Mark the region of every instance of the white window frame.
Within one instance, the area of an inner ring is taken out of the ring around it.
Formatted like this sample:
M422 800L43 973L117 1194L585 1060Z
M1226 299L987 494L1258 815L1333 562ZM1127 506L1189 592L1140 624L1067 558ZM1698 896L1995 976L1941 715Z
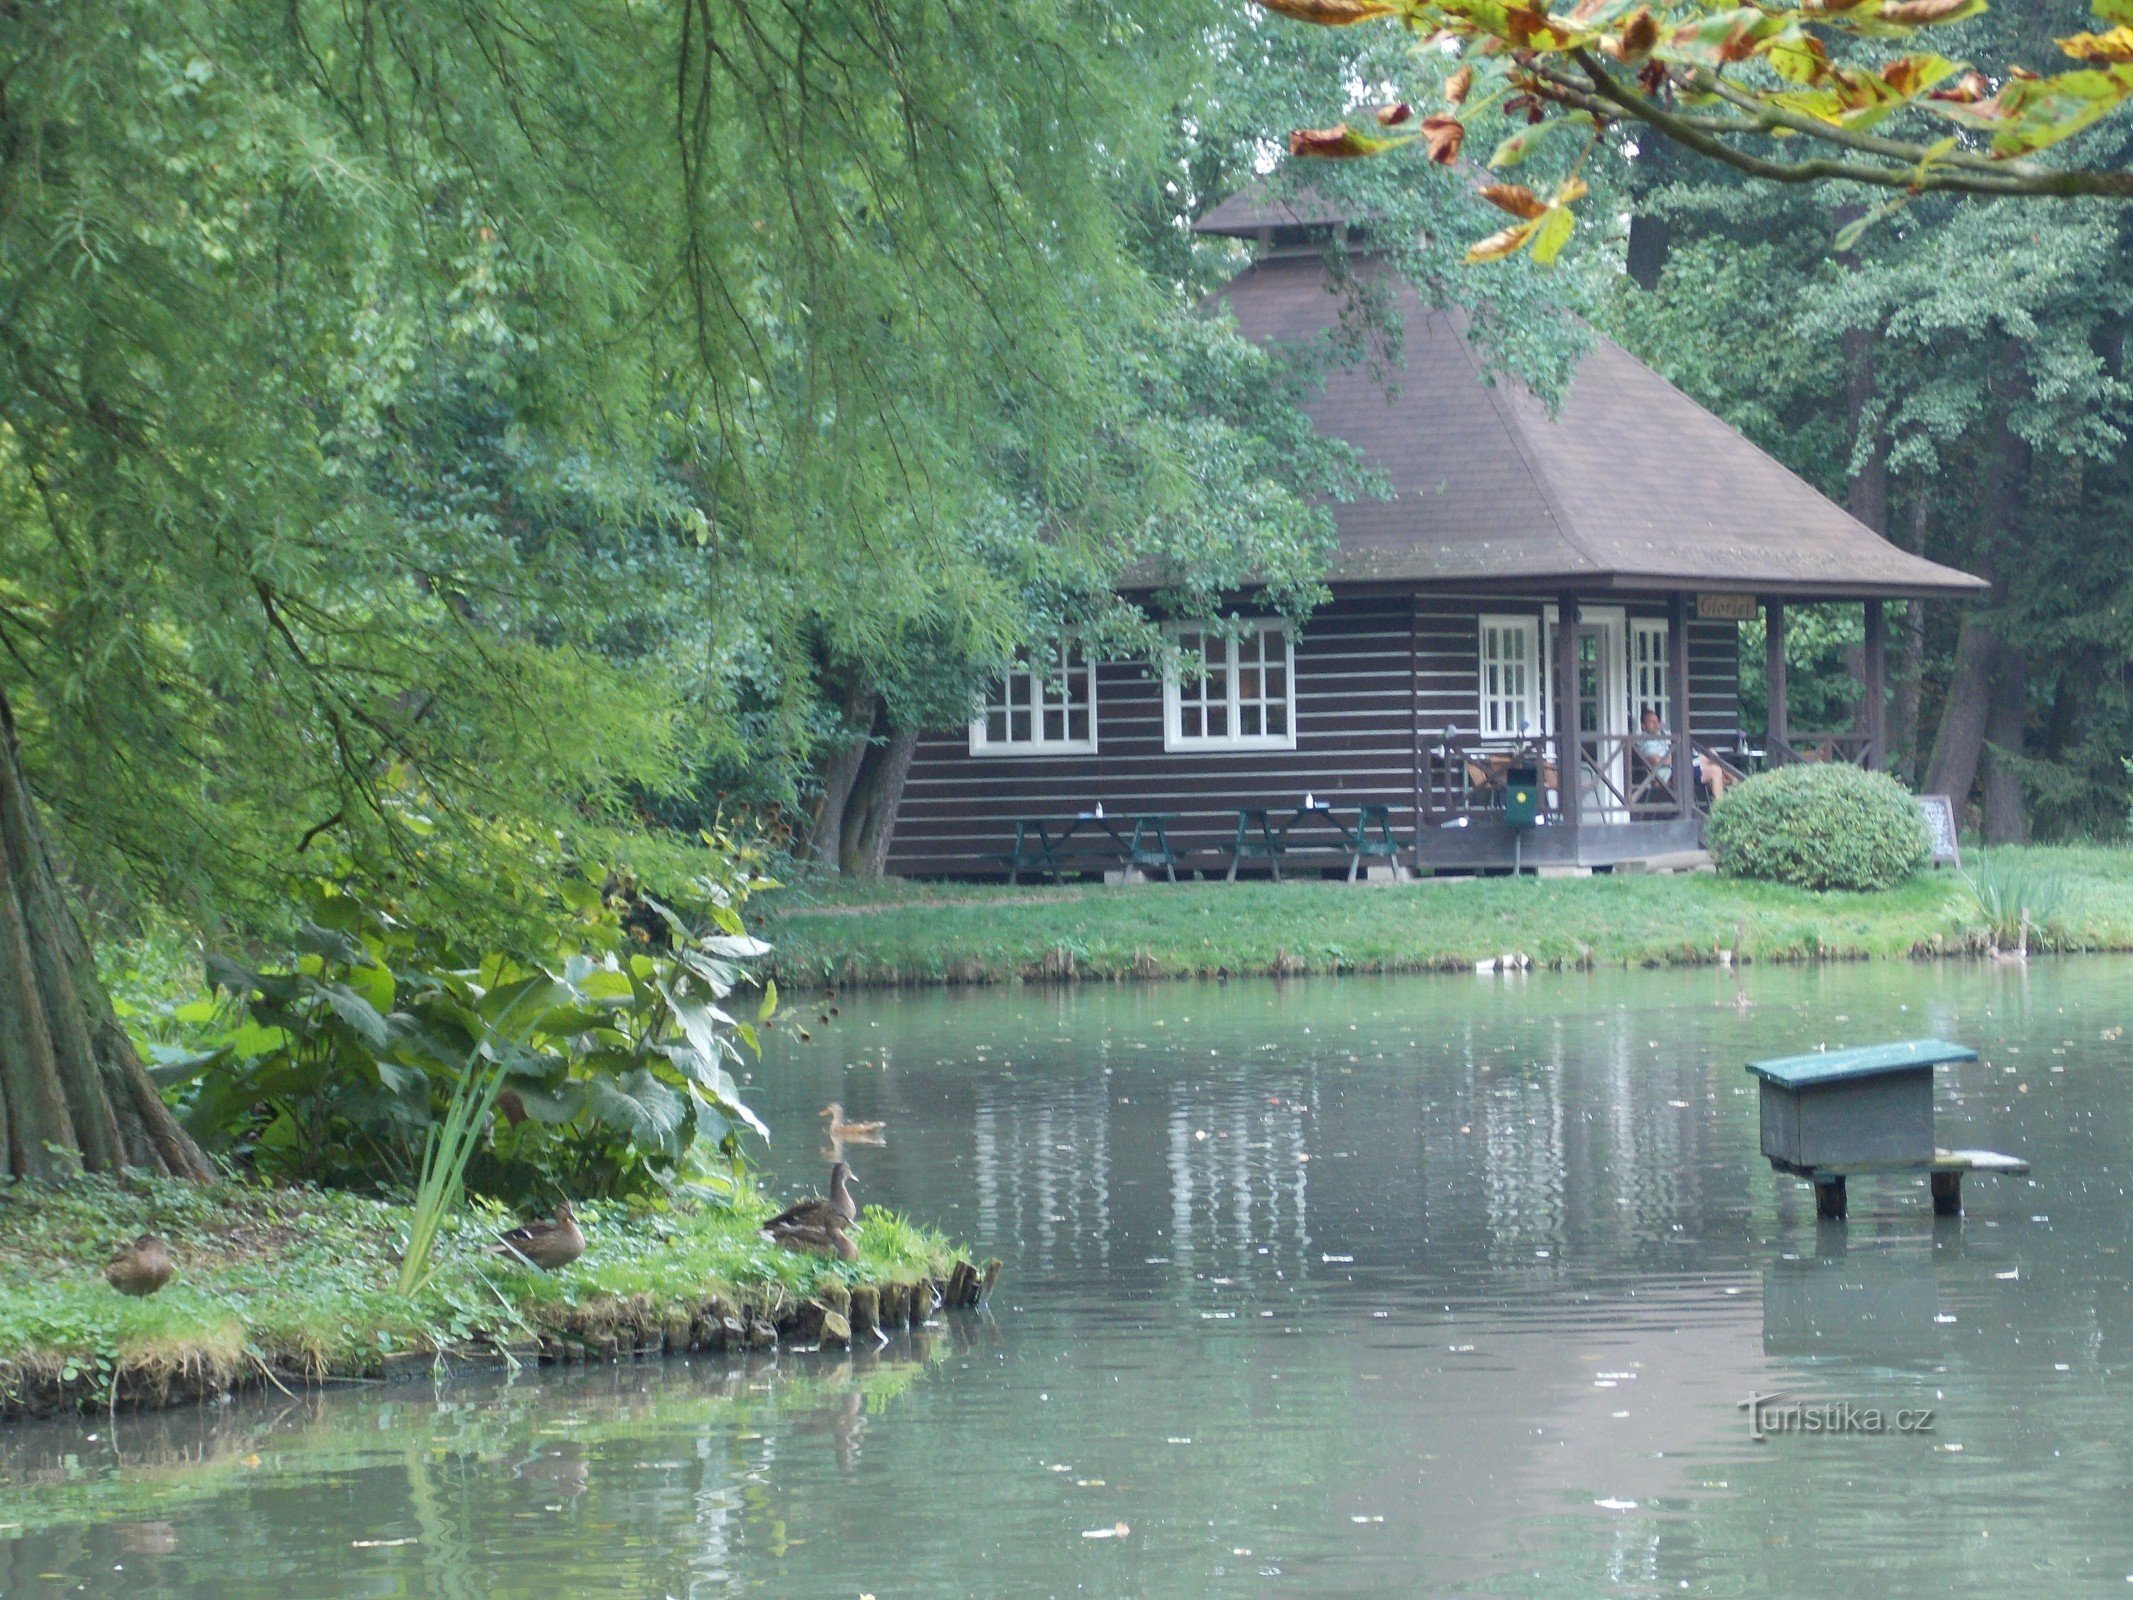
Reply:
M1047 666L1020 665L1001 675L982 694L969 723L969 748L971 756L1007 756L1093 754L1098 750L1098 707L1095 659L1082 653L1078 667L1070 658L1081 650L1071 639L1053 646ZM1088 737L1045 738L1046 711L1056 711L1062 729L1070 724L1074 703L1067 691L1076 679L1085 691ZM1019 739L1012 737L1013 692L1018 683L1028 690L1032 737ZM1009 737L995 738L990 734L989 715L996 709L1008 712Z
M1297 691L1295 661L1295 627L1281 618L1268 618L1231 622L1181 622L1166 625L1166 633L1174 647L1190 634L1221 640L1225 647L1222 665L1211 668L1191 686L1198 704L1203 687L1211 687L1218 674L1224 686L1220 697L1207 696L1207 703L1226 703L1226 725L1231 731L1221 736L1185 735L1182 715L1187 688L1174 661L1166 663L1164 682L1164 748L1168 752L1293 750L1297 748ZM1261 665L1273 665L1264 658L1264 636L1279 631L1283 644L1280 660L1285 691L1278 701L1261 694L1250 702L1264 707L1279 703L1284 709L1285 733L1237 734L1242 704L1236 651L1250 640Z
M1476 726L1484 739L1537 739L1543 736L1546 704L1541 619L1533 613L1481 613L1477 622ZM1492 663L1491 631L1499 637L1515 635L1524 641L1524 681L1516 695L1499 689L1492 693L1491 665L1501 670L1517 665L1498 653ZM1516 707L1515 726L1492 726L1492 705L1502 712Z
M1668 658L1669 628L1667 621L1632 617L1628 622L1627 643L1631 720L1641 725L1642 712L1648 708L1656 709L1662 730L1672 731L1671 702L1672 684L1671 663ZM1656 684L1647 686L1647 674L1656 673Z

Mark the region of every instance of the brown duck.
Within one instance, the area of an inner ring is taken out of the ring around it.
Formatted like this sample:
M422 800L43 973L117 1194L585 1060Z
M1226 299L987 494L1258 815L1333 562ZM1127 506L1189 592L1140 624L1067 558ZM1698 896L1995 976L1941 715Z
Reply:
M838 1143L848 1142L880 1145L885 1124L881 1121L848 1122L841 1103L832 1102L818 1114L829 1121L829 1138Z
M568 1201L557 1203L553 1220L529 1222L504 1234L497 1243L489 1247L491 1252L524 1260L546 1271L555 1271L579 1259L587 1244Z
M801 1223L774 1231L766 1226L764 1235L783 1248L794 1252L830 1256L849 1262L859 1259L858 1248L839 1226Z
M113 1288L126 1296L141 1297L152 1295L168 1284L174 1275L174 1263L166 1242L154 1234L144 1233L111 1257L104 1270L104 1275Z
M828 1197L812 1196L799 1200L764 1224L763 1231L773 1236L784 1230L799 1227L830 1228L841 1229L858 1219L858 1209L850 1191L852 1176L848 1164L839 1159L831 1166Z

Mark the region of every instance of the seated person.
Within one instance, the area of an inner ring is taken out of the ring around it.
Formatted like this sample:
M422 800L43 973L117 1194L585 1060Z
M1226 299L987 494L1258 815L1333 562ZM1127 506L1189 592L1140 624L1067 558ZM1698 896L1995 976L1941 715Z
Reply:
M1674 739L1662 729L1659 716L1655 709L1647 707L1640 717L1640 732L1635 741L1636 751L1659 784L1671 788ZM1702 752L1694 752L1692 763L1698 777L1714 803L1723 796L1727 781L1726 770L1716 759Z
M1659 716L1655 709L1647 706L1641 714L1639 734L1634 743L1637 754L1659 783L1671 787L1674 740L1662 728Z

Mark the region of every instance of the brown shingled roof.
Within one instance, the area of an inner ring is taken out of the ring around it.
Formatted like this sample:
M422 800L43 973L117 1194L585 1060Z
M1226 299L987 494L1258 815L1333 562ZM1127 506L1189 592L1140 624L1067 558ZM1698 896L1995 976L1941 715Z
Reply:
M1583 359L1557 419L1515 378L1486 383L1460 314L1428 310L1403 282L1394 291L1404 326L1403 366L1387 377L1364 364L1335 368L1306 407L1321 430L1347 440L1389 481L1394 497L1334 506L1340 542L1329 576L1333 581L1566 582L1582 589L1710 588L1799 597L1969 595L1986 589L1984 581L1900 550L1604 337ZM1246 336L1263 343L1309 341L1337 319L1340 304L1316 253L1263 258L1219 293Z

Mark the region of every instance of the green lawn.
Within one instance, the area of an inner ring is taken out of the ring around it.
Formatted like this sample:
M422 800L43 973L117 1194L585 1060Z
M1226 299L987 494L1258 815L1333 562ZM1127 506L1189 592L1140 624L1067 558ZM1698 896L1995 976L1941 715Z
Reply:
M1966 952L1984 947L1984 924L1964 879L1943 868L1883 894L1815 893L1709 875L1427 880L1405 885L1353 885L1327 881L1018 887L893 882L875 886L801 885L766 895L754 903L779 981L893 984L1099 978L1450 970L1515 953L1538 966L1708 964L1728 951L1744 961L1847 959ZM2133 950L2133 849L2040 848L1969 852L1965 863L2019 860L2062 880L2064 905L2034 945L2063 950Z
M141 1395L168 1381L183 1399L267 1375L350 1376L376 1373L390 1356L493 1345L523 1347L545 1334L587 1340L658 1332L714 1299L776 1319L783 1309L857 1287L946 1278L956 1257L947 1240L870 1207L852 1233L861 1258L850 1265L787 1252L760 1238L759 1225L777 1206L751 1192L733 1207L706 1204L651 1212L586 1202L576 1208L589 1245L581 1260L553 1275L485 1253L507 1216L462 1212L438 1243L436 1275L412 1300L396 1294L394 1284L407 1207L344 1193L132 1178L122 1183L90 1178L59 1186L19 1183L0 1190L0 1413L46 1407L60 1394L75 1403L99 1405L117 1381L123 1394ZM106 1285L101 1269L114 1248L146 1230L168 1238L179 1268L173 1283L151 1298L127 1299Z

